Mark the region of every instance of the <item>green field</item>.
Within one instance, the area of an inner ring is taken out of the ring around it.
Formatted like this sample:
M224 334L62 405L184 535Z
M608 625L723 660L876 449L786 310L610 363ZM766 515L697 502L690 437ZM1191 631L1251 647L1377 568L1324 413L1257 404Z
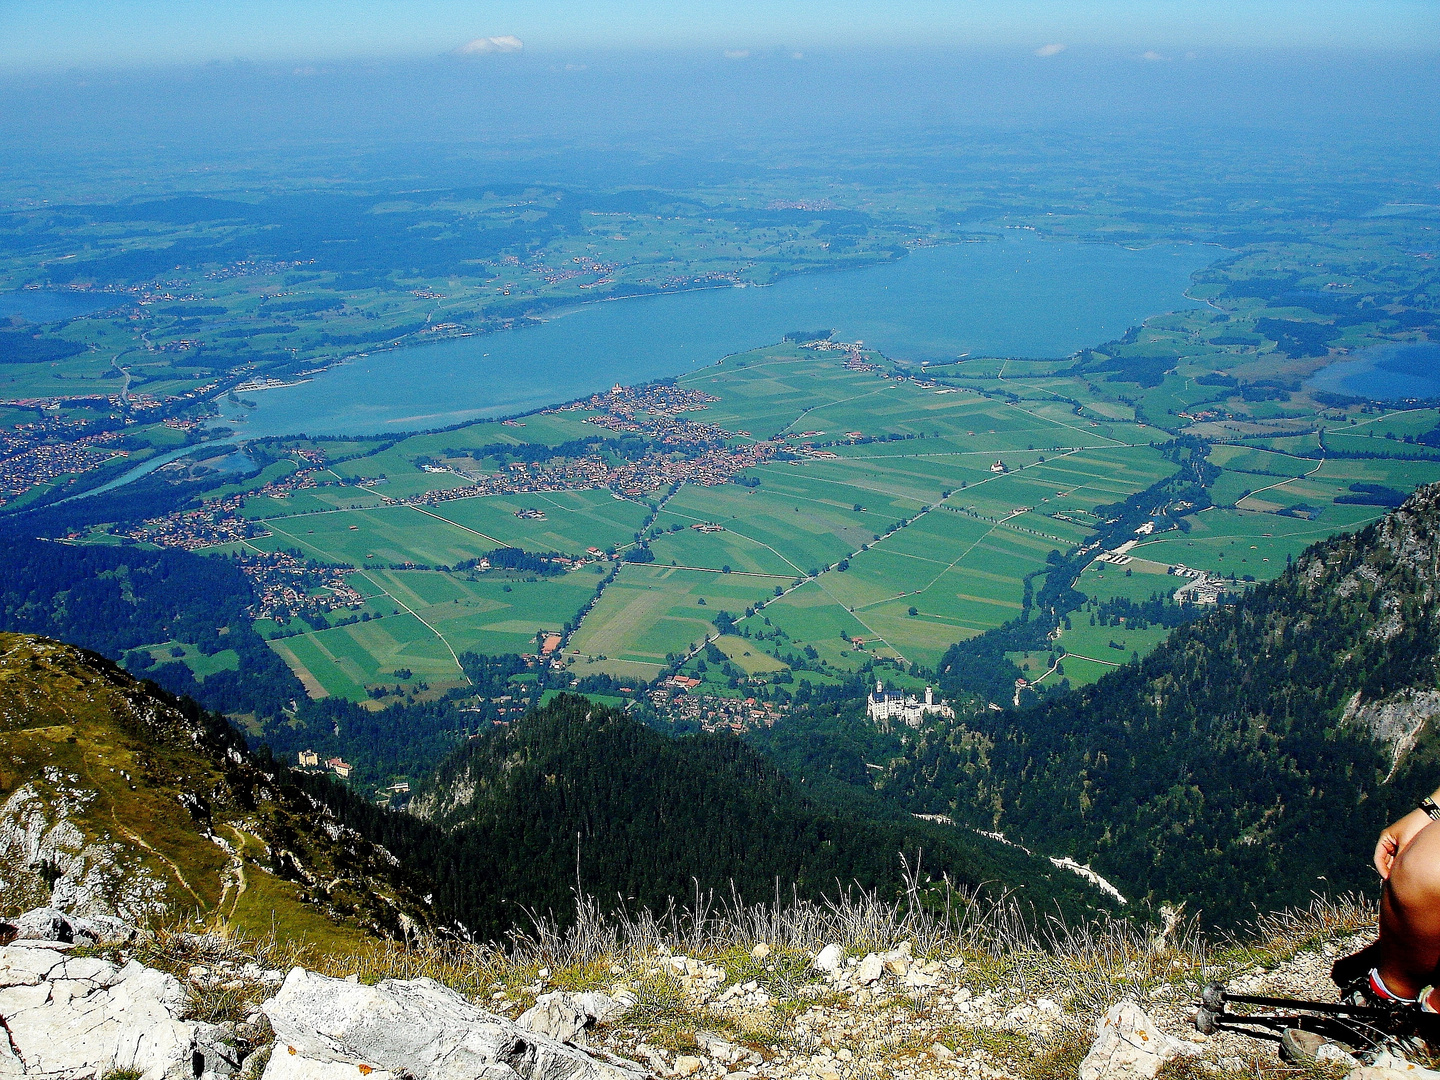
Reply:
M416 497L470 483L429 463L482 472L499 464L470 451L499 444L560 443L597 434L586 409L531 415L512 425L488 422L380 443L339 443L341 460L313 473L318 485L247 500L243 512L269 530L252 548L296 551L319 562L352 566L370 620L272 642L315 693L363 700L374 687L395 687L398 669L437 690L461 682L457 654L531 651L537 632L576 624L610 563L547 578L449 572L501 545L584 558L588 549L621 555L643 534L654 562L624 563L564 644L566 662L577 677L601 671L636 681L649 680L714 637L720 610L738 619L739 634L722 642L733 668L762 682L783 674L784 657L806 657L804 679L825 684L878 658L932 668L952 644L1003 625L1022 613L1026 578L1092 538L1109 508L1171 476L1178 466L1165 449L1180 411L1238 407L1229 388L1198 384L1182 367L1142 393L1144 413L1169 423L1136 423L1129 399L1055 361L978 360L934 367L930 386L868 353L871 370L849 370L841 354L780 345L737 356L679 379L679 385L718 397L692 417L736 433L734 442L782 436L787 452L749 471L744 483L694 484L624 499L605 489L553 490L433 501ZM1211 439L1210 507L1183 516L1184 527L1134 538L1132 571L1093 562L1075 584L1094 603L1172 594L1183 582L1165 570L1179 563L1242 579L1267 580L1314 540L1373 521L1384 507L1335 502L1361 483L1405 490L1440 479L1440 462L1415 440L1440 422L1436 410L1326 412L1324 446L1313 419L1265 421L1279 413L1262 400L1244 418L1193 423ZM1091 626L1088 606L1058 636L1066 656L1041 651L1012 658L1031 678L1086 683L1163 641L1163 627ZM744 693L738 685L695 659L685 666L718 693ZM1338 442L1390 457L1327 457ZM1161 325L1147 349L1181 339ZM1300 437L1277 437L1267 422L1289 430L1308 423Z
M464 683L456 656L468 651L497 654L535 651L537 631L555 630L574 617L593 593L596 575L585 570L534 580L496 574L470 576L430 571L369 570L350 579L366 598L365 609L371 620L271 641L271 645L315 694L318 686L324 694L364 701L368 686L397 684L394 672L408 667L415 680L439 689Z
M509 496L489 496L456 500L428 507L429 512L494 540L489 546L518 546L528 550L580 556L591 546L604 550L633 542L634 534L651 514L649 506L615 496L605 490L539 492ZM540 510L545 520L517 518L516 510Z
M777 579L745 574L690 570L658 565L628 565L606 589L567 646L567 653L578 653L577 675L603 669L619 675L653 678L664 666L667 653L684 652L715 632L710 620L722 609L736 616L752 605L774 595Z

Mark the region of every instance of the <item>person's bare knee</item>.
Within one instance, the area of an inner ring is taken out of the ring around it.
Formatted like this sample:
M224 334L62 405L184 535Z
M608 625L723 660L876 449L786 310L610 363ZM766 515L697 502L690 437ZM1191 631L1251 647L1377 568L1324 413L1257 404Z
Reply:
M1431 982L1440 959L1440 828L1426 828L1396 859L1382 894L1381 911L1382 977L1391 992L1409 997Z

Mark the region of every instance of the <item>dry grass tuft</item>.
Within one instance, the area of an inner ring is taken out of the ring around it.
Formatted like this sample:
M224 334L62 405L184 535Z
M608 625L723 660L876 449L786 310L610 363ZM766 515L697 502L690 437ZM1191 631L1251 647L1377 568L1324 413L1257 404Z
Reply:
M603 907L594 897L578 897L573 923L532 916L530 926L497 943L448 938L421 945L377 942L360 949L326 950L311 943L245 938L220 926L193 925L157 930L139 958L185 978L191 966L250 960L282 971L298 964L334 977L357 975L362 982L429 977L488 1006L501 993L512 1018L547 990L630 989L639 999L627 1022L673 1053L689 1050L698 1029L716 1030L726 1019L700 1006L667 958L684 954L724 970L723 985L755 982L770 995L771 1005L754 1031L730 1031L730 1037L755 1047L787 1045L788 1021L813 1004L850 1008L854 1003L828 992L809 963L819 948L834 942L854 957L909 942L917 958L952 961L975 991L1008 987L1062 1003L1061 1029L1040 1054L1008 1045L973 1046L976 1031L952 1028L955 1050L981 1050L998 1060L1013 1058L1028 1080L1073 1079L1077 1047L1088 1042L1092 1020L1109 1005L1127 996L1142 1000L1164 986L1173 1001L1197 994L1202 983L1260 965L1275 966L1306 950L1374 927L1374 906L1356 898L1316 899L1307 907L1262 917L1246 935L1211 940L1182 912L1166 912L1159 925L1111 916L1072 926L1055 917L1037 918L1009 899L994 901L948 888L942 897L912 889L895 902L857 888L816 903L793 896L757 906L697 894L686 908L673 904L660 912ZM197 1018L235 1019L254 1008L257 992L193 988ZM918 993L912 1011L929 1009L929 999ZM1324 1080L1320 1077L1276 1076L1272 1080ZM757 959L752 950L764 942L769 954Z

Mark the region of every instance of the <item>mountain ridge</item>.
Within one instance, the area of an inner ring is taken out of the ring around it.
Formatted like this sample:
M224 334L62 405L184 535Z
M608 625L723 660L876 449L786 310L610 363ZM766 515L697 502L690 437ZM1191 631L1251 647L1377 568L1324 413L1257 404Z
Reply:
M1280 577L1195 622L1179 627L1150 655L1083 689L1025 710L975 711L950 725L928 730L881 784L914 811L942 812L975 827L1000 830L1020 842L1089 862L1127 894L1153 903L1186 901L1217 921L1233 923L1253 911L1304 903L1312 891L1364 891L1374 883L1368 856L1378 830L1435 786L1440 765L1432 719L1440 713L1440 617L1432 610L1440 588L1440 484L1419 489L1401 508L1359 532L1332 537L1309 548Z
M392 855L338 822L321 801L299 789L280 768L249 753L241 736L223 718L135 679L98 654L35 636L0 633L0 732L5 750L0 777L0 915L51 903L79 915L107 914L141 925L188 911L260 933L282 924L293 931L351 939L366 933L399 938L425 932L431 917Z

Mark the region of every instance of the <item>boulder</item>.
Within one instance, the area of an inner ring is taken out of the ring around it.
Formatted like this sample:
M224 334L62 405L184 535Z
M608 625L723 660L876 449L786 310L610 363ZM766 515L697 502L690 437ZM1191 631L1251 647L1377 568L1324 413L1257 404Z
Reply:
M590 1055L555 1039L485 1011L431 979L385 980L374 987L294 968L276 995L261 1006L277 1036L264 1080L316 1080L363 1075L372 1080L385 1080L401 1074L416 1080L641 1080L645 1070L631 1061ZM568 1010L585 1011L576 999L586 995L564 995L556 1010L563 1016Z
M561 1042L585 1045L584 1032L595 1025L620 1016L629 1011L634 1000L617 999L598 992L572 994L562 991L555 991L538 997L535 1005L520 1016L517 1021L518 1025Z
M41 907L26 912L12 921L14 936L12 940L72 943L95 943L128 940L134 937L136 930L121 920L113 917L99 916L84 918L72 915L53 907Z
M839 945L831 943L823 947L811 963L813 968L828 975L835 975L840 969L843 962L843 950Z
M225 1076L235 1071L238 1062L216 1026L181 1019L189 999L175 977L132 961L121 968L97 958L70 957L66 948L12 945L0 949L0 1014L9 1036L0 1052L0 1075L99 1076L114 1071L135 1070L148 1080Z
M1440 1073L1414 1064L1401 1055L1385 1052L1376 1056L1373 1064L1352 1069L1346 1076L1346 1080L1440 1080Z
M1125 1000L1111 1007L1097 1023L1096 1039L1079 1068L1079 1080L1132 1080L1137 1077L1152 1080L1166 1063L1183 1054L1198 1054L1198 1048L1173 1038L1161 1031L1152 1018L1133 1001Z
M896 948L880 954L880 958L885 972L902 977L906 975L912 962L912 951L911 944L907 941Z
M873 953L866 955L857 968L855 975L855 981L862 986L868 986L878 981L884 973L884 964L880 957Z

